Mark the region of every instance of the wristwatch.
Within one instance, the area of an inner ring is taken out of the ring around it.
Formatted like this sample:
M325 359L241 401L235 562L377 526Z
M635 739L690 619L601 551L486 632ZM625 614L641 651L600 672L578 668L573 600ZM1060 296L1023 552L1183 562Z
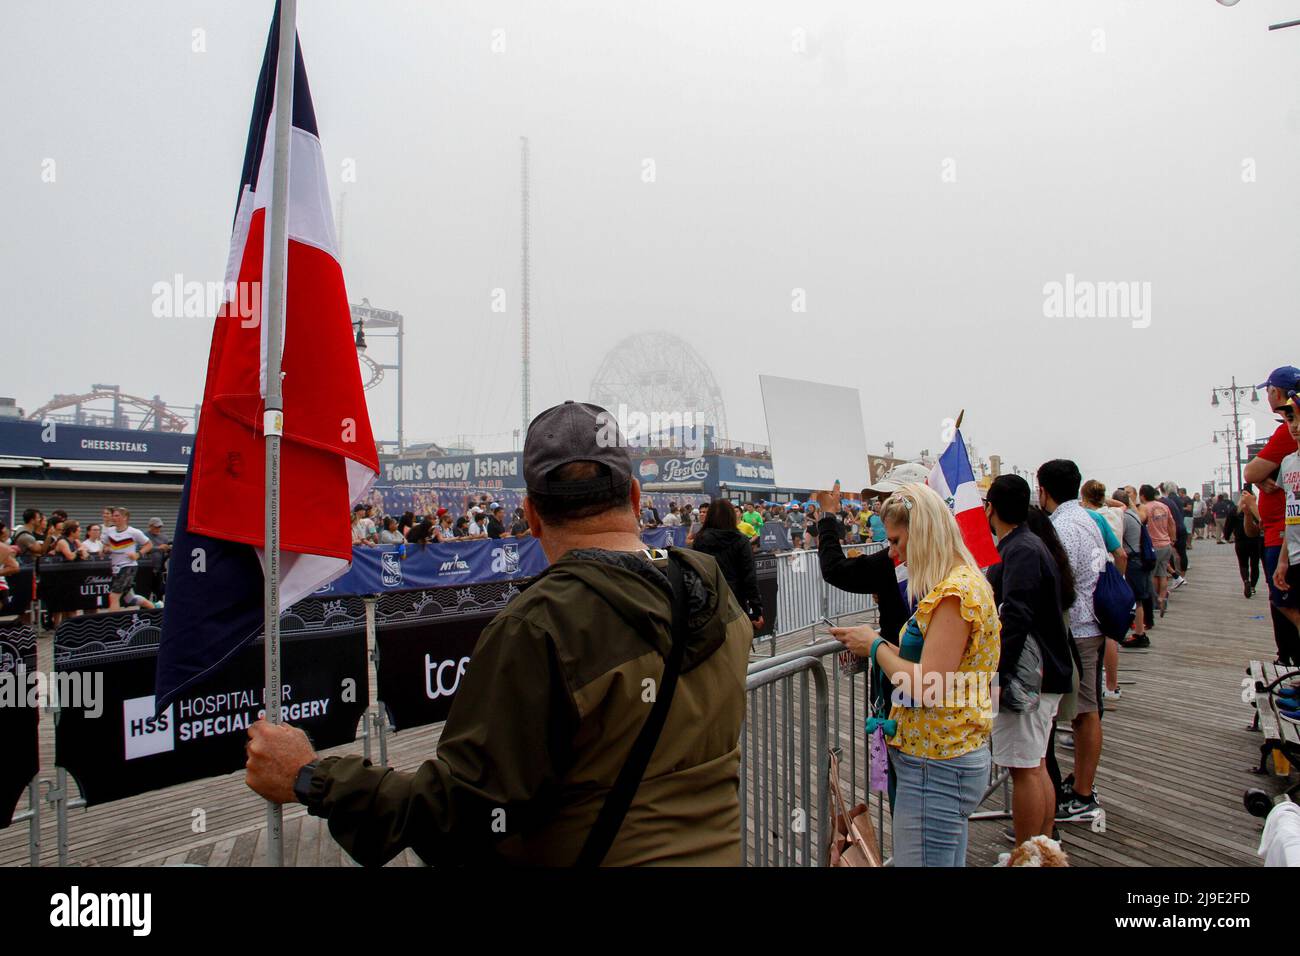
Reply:
M293 788L293 792L296 800L300 803L310 806L309 800L312 795L312 780L315 772L319 765L319 761L311 761L299 769Z

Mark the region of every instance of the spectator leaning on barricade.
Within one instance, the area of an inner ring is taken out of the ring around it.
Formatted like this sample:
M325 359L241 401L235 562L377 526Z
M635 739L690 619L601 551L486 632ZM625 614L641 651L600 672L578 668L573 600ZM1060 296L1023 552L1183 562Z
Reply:
M1291 435L1287 423L1282 421L1258 454L1245 466L1243 478L1257 487L1257 506L1264 537L1264 574L1270 597L1270 610L1279 662L1300 665L1300 631L1285 613L1284 609L1300 607L1300 589L1280 590L1275 585L1275 573L1282 549L1286 524L1286 494L1277 481L1282 461L1297 449L1297 442ZM1281 415L1290 398L1300 387L1300 368L1284 366L1274 370L1260 388L1265 390L1270 410Z
M710 555L716 562L724 578L757 631L764 626L764 609L757 581L754 555L748 538L738 530L738 521L733 505L724 499L711 505L704 527L695 537L692 547L697 551Z
M1106 551L1099 527L1077 500L1082 477L1074 462L1057 458L1044 464L1037 471L1040 505L1050 516L1052 525L1069 560L1077 596L1069 612L1071 633L1079 655L1080 667L1077 712L1072 722L1075 742L1075 781L1057 815L1069 818L1097 811L1098 807L1094 792L1094 780L1102 749L1101 708L1102 666L1105 638L1094 610L1093 597L1104 564L1098 560Z
M856 655L869 657L896 687L890 716L895 732L886 727L896 788L892 826L895 866L965 866L969 817L980 803L989 780L993 685L1000 653L999 623L991 588L966 546L951 511L935 491L920 484L906 484L887 499L883 515L892 554L908 568L908 596L918 603L896 646L867 625L830 629Z
M44 541L45 549L44 554L52 554L56 542L63 534L63 525L68 519L67 512L61 509L52 510L47 522Z
M45 560L52 558L63 561L72 562L83 559L85 554L81 547L79 521L67 519L60 523L61 534L50 543ZM57 628L63 620L76 616L82 616L82 611L60 611L52 612L51 619L53 626Z
M1001 561L988 570L1001 624L998 712L992 727L992 757L995 765L1011 770L1013 786L1012 814L1016 846L1036 835L1052 836L1056 808L1055 789L1046 767L1046 756L1061 698L1072 690L1073 663L1062 605L1062 587L1056 564L1046 545L1025 527L1030 505L1030 487L1020 475L1000 475L992 481L985 498L985 513L995 537Z
M351 511L351 537L353 546L364 546L370 543L366 535L366 530L363 520L365 510L363 506L358 505Z
M491 507L486 527L487 536L491 539L501 539L505 534L506 529L504 522L504 508L499 504L494 502Z
M397 518L390 516L385 516L382 520L382 529L379 534L379 543L383 545L401 544L405 539L399 529L399 524Z
M44 554L46 550L46 536L47 524L44 514L37 509L29 508L23 512L23 523L16 528L10 543L14 549L16 558L21 562L28 562Z
M381 865L409 846L434 865L509 863L539 865L740 864L739 741L745 706L745 679L752 629L712 558L694 551L647 552L638 533L640 493L625 446L600 440L611 416L596 406L568 402L542 412L529 426L523 453L527 518L551 565L483 629L435 753L412 774L375 766L357 756L318 758L301 729L258 721L249 731L247 782L258 794L279 803L302 801L311 813L326 818L334 838L362 864ZM646 686L656 687L653 705L642 697Z
M81 549L87 558L99 558L103 551L102 531L104 527L98 523L89 525L85 538L81 543Z
M84 556L81 546L79 522L70 519L63 522L61 526L62 533L53 541L49 556L61 558L69 562L79 560Z

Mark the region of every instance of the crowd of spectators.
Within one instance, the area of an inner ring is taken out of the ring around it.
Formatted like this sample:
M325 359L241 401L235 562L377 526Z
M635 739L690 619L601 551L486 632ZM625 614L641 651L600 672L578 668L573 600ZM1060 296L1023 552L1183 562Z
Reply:
M100 610L113 611L128 608L152 609L161 601L165 591L166 564L172 544L161 517L150 518L144 531L132 525L130 510L123 506L104 506L101 522L89 522L83 530L82 522L69 517L65 510L55 509L47 517L40 509L28 508L23 512L21 524L11 530L0 518L0 613L7 609L12 597L7 579L25 567L56 566L82 562L101 562L111 573L107 606ZM151 572L147 585L137 592L136 585L141 566ZM56 626L65 616L80 616L84 611L55 612L52 622Z

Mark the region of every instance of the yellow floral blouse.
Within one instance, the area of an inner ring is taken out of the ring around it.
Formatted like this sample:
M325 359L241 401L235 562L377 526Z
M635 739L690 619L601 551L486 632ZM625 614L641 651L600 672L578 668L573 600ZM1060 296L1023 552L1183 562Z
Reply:
M919 660L921 646L932 615L942 600L953 595L958 598L961 617L970 624L971 636L957 672L946 688L935 685L920 688L920 701L913 696L911 707L901 704L896 690L890 717L897 721L897 732L888 742L908 755L933 759L951 759L977 750L989 740L992 723L992 683L1000 657L1000 623L991 586L980 570L963 565L955 570L921 599L912 618L900 633L900 650L905 659Z

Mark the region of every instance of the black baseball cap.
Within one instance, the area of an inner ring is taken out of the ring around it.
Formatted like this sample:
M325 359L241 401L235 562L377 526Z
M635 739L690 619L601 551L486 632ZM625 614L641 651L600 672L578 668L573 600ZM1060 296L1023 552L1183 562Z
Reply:
M527 491L542 494L564 496L584 495L621 489L631 480L631 460L615 417L598 405L567 400L538 414L529 425L523 450L523 469ZM550 477L556 470L571 463L590 461L607 467L609 473L592 479L557 481Z

